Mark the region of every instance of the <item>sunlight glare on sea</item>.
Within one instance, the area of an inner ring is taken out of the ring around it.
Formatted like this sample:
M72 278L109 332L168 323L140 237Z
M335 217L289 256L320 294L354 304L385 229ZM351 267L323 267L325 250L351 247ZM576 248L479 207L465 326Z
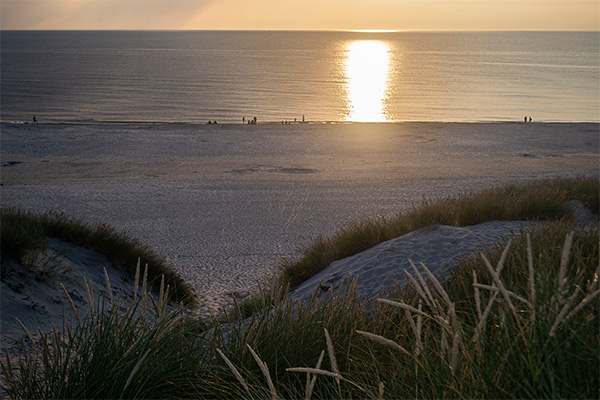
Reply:
M345 64L345 71L347 95L346 99L348 112L346 116L346 121L361 122L383 122L388 121L387 102L390 77L390 58L388 45L381 41L371 40L351 41L346 48L347 58Z

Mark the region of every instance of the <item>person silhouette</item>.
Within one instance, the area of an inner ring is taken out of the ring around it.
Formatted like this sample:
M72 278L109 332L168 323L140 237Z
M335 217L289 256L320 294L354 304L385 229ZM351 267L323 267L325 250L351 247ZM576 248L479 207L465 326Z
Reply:
M529 123L533 122L532 121L532 117L530 115L529 117Z
M524 119L524 123L527 123L527 116L525 116Z
M33 119L33 123L36 124L37 122L36 116L34 114Z

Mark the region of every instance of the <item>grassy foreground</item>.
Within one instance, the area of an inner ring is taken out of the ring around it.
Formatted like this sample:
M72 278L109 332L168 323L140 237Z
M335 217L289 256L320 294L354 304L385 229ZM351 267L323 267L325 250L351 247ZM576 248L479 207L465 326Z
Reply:
M600 321L600 233L597 226L577 230L568 218L562 218L475 258L463 260L446 282L440 282L424 268L419 268L407 283L388 288L385 299L366 301L357 297L353 283L328 302L292 303L285 295L288 286L276 286L258 300L261 311L239 324L239 309L228 316L232 323L225 329L202 330L199 323L179 310L166 312L166 295L151 305L143 290L124 315L119 308L104 302L83 313L75 326L37 338L30 335L28 351L16 361L8 356L1 362L3 387L12 398L457 398L598 398L600 394L600 339L597 334ZM572 180L572 184L588 187L563 194L562 201L576 197L597 213L598 184L584 180ZM568 209L562 206L542 217L568 217ZM523 218L542 218L537 208ZM153 319L135 310L153 309ZM453 215L465 213L458 205ZM496 203L511 204L499 196ZM496 206L490 198L490 214ZM469 204L467 195L462 204Z
M149 247L106 224L89 225L80 220L68 216L63 213L47 212L43 214L20 210L15 208L2 208L0 212L0 233L1 259L2 265L11 258L21 263L30 253L44 250L47 246L47 237L52 237L86 248L93 250L104 256L116 266L130 273L133 278L138 258L148 266L148 278L151 285L158 291L163 275L166 283L173 289L170 294L171 300L184 303L189 306L194 306L196 302L195 294L189 285Z

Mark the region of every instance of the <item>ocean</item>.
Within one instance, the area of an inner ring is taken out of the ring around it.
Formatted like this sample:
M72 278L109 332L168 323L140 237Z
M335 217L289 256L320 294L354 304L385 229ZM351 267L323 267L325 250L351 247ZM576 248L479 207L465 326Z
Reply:
M600 37L597 32L408 32L382 33L347 32L133 31L1 31L1 121L30 122L34 114L39 122L89 122L118 121L143 122L241 123L256 117L259 122L312 121L348 122L444 121L455 122L522 121L524 116L531 116L534 121L557 122L600 122Z

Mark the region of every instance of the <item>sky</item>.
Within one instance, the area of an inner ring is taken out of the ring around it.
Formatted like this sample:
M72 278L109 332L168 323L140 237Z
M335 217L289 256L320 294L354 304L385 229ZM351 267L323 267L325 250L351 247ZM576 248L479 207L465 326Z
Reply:
M594 0L0 0L0 29L5 30L577 30L600 31L600 0Z

